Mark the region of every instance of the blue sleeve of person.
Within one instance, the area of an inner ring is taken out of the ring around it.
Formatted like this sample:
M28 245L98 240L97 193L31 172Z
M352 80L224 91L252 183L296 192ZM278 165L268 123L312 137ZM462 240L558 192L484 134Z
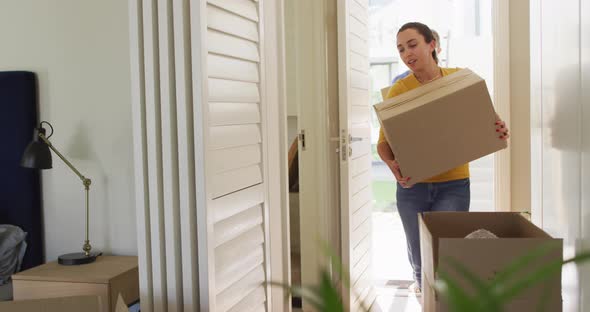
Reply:
M408 76L411 72L412 71L408 70L403 73L398 75L392 80L392 84L394 84L399 80L404 78Z

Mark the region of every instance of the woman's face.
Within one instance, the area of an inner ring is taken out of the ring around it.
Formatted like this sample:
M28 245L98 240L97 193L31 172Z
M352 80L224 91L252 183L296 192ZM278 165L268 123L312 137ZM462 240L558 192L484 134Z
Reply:
M429 44L425 42L425 39L417 30L409 28L401 32L397 35L397 46L400 57L409 69L414 72L422 70L433 64L436 64L432 56L432 52L435 48L435 41L433 40Z

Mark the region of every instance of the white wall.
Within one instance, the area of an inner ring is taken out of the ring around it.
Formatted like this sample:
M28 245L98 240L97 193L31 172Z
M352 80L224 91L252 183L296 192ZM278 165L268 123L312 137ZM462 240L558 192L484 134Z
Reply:
M42 1L20 0L0 2L0 70L25 70L37 72L40 92L40 119L52 122L56 133L51 139L55 146L84 174L92 179L91 194L91 222L90 239L93 247L106 253L131 255L136 253L136 227L134 203L129 57L127 1L115 0L89 1L65 0ZM62 253L77 252L82 247L84 236L84 196L82 182L54 155L54 169L43 172L43 187L46 260L52 260Z

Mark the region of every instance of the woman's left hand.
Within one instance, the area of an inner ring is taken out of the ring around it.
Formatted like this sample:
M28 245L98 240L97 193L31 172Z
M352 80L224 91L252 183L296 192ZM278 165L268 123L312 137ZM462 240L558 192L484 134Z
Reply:
M507 140L510 137L509 130L506 125L504 121L502 121L498 116L495 123L496 127L496 131L499 135L499 138L503 140Z

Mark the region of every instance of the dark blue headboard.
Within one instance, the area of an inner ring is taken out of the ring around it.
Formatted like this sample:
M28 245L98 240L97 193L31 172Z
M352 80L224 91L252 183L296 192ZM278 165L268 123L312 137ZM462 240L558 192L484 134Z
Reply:
M0 224L10 224L20 226L27 234L27 248L21 269L25 269L41 264L43 260L43 236L41 198L41 183L39 170L29 169L20 167L20 161L23 151L32 138L34 127L38 124L37 89L37 83L35 74L30 72L14 71L10 72L0 72Z

